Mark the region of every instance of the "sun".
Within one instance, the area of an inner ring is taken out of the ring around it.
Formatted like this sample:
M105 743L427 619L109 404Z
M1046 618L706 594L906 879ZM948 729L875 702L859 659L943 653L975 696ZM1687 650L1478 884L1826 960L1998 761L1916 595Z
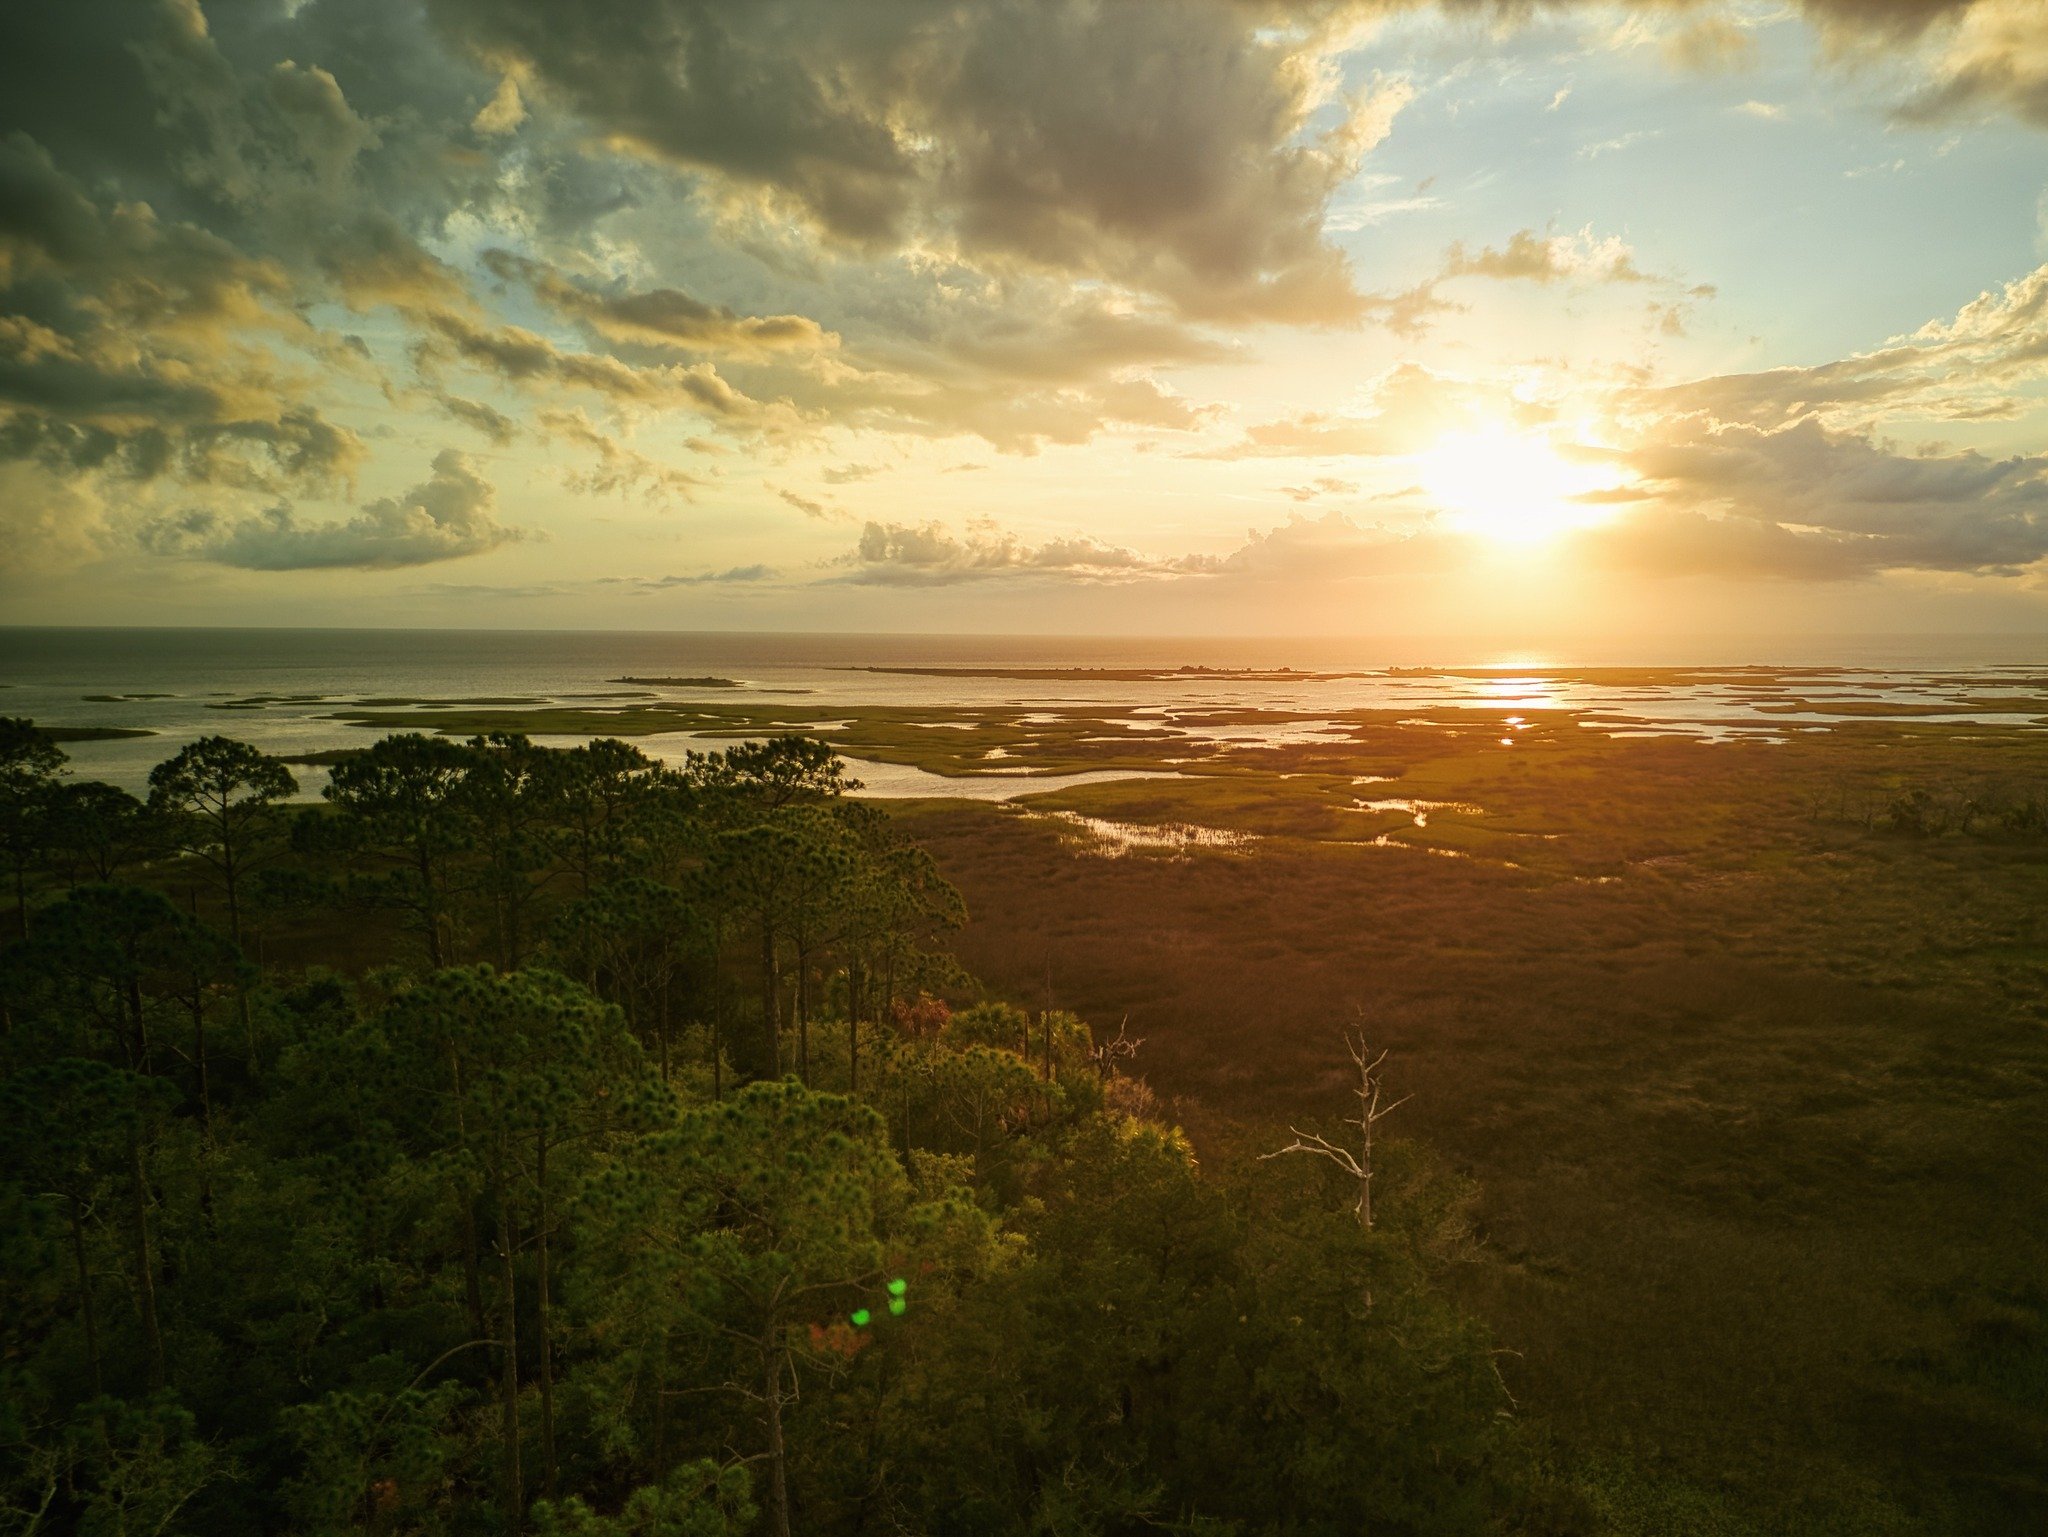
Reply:
M1583 497L1615 486L1613 471L1597 464L1578 462L1559 453L1548 437L1493 424L1477 430L1448 434L1415 458L1422 486L1444 512L1449 526L1495 543L1524 546L1542 543L1569 532L1607 521L1612 509Z

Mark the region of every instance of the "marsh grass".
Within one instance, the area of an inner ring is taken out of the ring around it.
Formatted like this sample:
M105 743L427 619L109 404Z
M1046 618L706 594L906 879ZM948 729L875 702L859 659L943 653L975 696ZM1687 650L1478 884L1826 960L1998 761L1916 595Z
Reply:
M1845 784L1887 795L1975 779L2048 784L2042 742L1893 724L1770 745L1600 736L1561 723L1494 751L1477 721L1462 734L1363 731L1358 746L1274 749L1183 779L1086 787L1027 803L1127 821L1187 822L1259 833L1256 851L1173 860L1077 858L1045 821L960 805L905 808L975 916L956 944L964 965L1017 999L1053 1002L1146 1038L1141 1069L1204 1138L1341 1106L1339 1031L1363 1010L1409 1103L1402 1126L1476 1180L1489 1263L1465 1271L1465 1292L1501 1335L1507 1381L1616 1533L2032 1533L2048 1528L2048 905L2048 839L1997 829L1919 837L1815 814L1814 805ZM1481 806L1401 833L1526 862L1520 869L1355 846L1377 819L1340 810L1356 775L1399 769L1387 793Z

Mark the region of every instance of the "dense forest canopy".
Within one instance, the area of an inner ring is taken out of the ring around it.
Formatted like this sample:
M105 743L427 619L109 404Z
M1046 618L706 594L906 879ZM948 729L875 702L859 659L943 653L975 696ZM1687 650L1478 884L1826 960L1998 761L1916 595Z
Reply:
M1132 1069L1132 1043L1066 1014L989 1000L942 948L961 901L887 814L857 799L823 743L787 737L662 765L617 740L552 750L519 737L390 736L334 765L320 804L302 806L288 765L219 736L195 742L154 771L148 800L65 776L62 752L23 720L0 723L0 817L17 933L1 957L4 1183L0 1183L0 1521L17 1533L870 1533L1559 1533L1600 1529L1515 1417L1485 1331L1445 1301L1440 1279L1470 1252L1462 1188L1412 1148L1380 1141L1376 1204L1338 1160L1196 1153Z

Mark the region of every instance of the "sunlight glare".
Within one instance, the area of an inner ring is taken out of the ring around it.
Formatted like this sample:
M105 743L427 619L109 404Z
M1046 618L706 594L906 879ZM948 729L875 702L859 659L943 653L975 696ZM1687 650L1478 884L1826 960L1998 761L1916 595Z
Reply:
M1449 526L1495 543L1528 546L1608 520L1610 508L1577 499L1614 486L1613 474L1604 466L1578 462L1559 453L1547 436L1494 424L1478 430L1448 434L1415 458L1422 485L1446 515Z

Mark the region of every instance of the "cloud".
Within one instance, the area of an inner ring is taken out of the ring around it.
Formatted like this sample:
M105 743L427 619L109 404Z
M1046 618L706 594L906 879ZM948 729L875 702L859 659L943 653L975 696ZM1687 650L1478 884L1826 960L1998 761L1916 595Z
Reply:
M478 110L470 125L479 133L493 136L511 133L525 120L526 111L517 81L510 75L505 75L500 81L490 100Z
M2014 410L2012 393L2048 377L2048 264L1993 291L1987 290L1948 320L1935 320L1872 351L1821 364L1717 376L1680 385L1630 391L1621 402L1624 408L1677 415L1703 411L1719 421L1775 426L1813 414L1835 428L1867 426L1903 414L1950 421L1982 420Z
M428 373L456 360L518 384L581 388L627 403L692 407L719 419L755 419L762 407L723 379L710 363L639 368L606 354L565 351L545 337L516 325L483 323L459 312L442 310L419 315L429 334L415 346L415 361Z
M1630 148L1638 144L1654 140L1663 136L1663 130L1632 130L1615 137L1583 145L1577 152L1579 158L1589 160Z
M1589 227L1575 235L1539 236L1531 228L1515 232L1503 248L1482 247L1471 251L1461 242L1454 242L1446 252L1441 278L1472 276L1547 284L1560 281L1615 283L1658 281L1637 267L1632 249L1618 237L1595 238Z
M1756 64L1760 51L1755 41L1743 27L1726 17L1712 14L1697 18L1666 37L1663 46L1664 57L1672 67L1697 73L1725 73L1743 70Z
M1838 45L1854 57L1898 46L1902 38L1934 34L1919 51L1924 79L1899 105L1895 114L1904 122L1924 124L2007 113L2037 127L2048 127L2048 20L2037 0L1934 0L1915 6L1907 0L1888 6L1857 7L1852 0L1809 0L1809 11L1820 16Z
M804 409L853 429L927 437L978 436L1000 452L1031 455L1051 444L1084 444L1111 426L1133 426L1174 432L1195 429L1216 414L1215 408L1195 404L1147 374L1130 374L1069 384L1049 382L1034 388L969 371L936 369L929 373L885 371L840 373L811 392L793 386L792 396Z
M101 555L110 541L108 508L89 484L32 462L0 459L0 527L4 527L5 557L0 559L0 590L24 588L40 581L46 574L86 565Z
M1316 519L1297 512L1267 531L1247 530L1245 544L1206 567L1220 579L1267 582L1306 587L1447 570L1471 555L1471 541L1427 526L1403 532L1376 525L1362 526L1345 513L1333 510Z
M1591 542L1635 564L1668 569L1765 570L1788 576L1847 576L1902 569L2011 575L2048 555L2048 455L1993 458L1970 451L1903 454L1866 434L1833 431L1811 416L1771 428L1692 417L1668 420L1619 456L1655 504L1648 516L1629 517Z
M50 469L150 480L165 476L217 486L322 489L346 482L364 457L360 438L292 398L299 393L266 350L237 343L237 333L253 330L305 341L310 331L292 309L290 280L276 265L249 257L204 229L159 218L147 205L125 204L104 211L61 172L43 147L19 132L0 137L0 456L34 460Z
M1411 362L1394 366L1365 387L1358 408L1342 412L1307 412L1250 426L1237 442L1200 452L1196 457L1223 459L1286 457L1385 456L1414 453L1449 431L1469 425L1476 394L1472 386Z
M709 423L690 451L803 448L876 462L816 470L817 485L849 485L900 453L849 449L847 434L979 439L1001 453L1200 430L1215 420L1255 326L1376 324L1409 338L1452 309L1450 279L1660 286L1619 239L1521 230L1494 245L1470 235L1421 283L1374 274L1374 237L1333 242L1431 191L1378 163L1418 97L1409 80L1360 76L1368 27L1393 10L1483 11L1506 23L1566 7L1474 0L1132 0L768 1L729 7L688 0L328 0L302 5L97 0L0 14L0 522L11 563L148 547L267 569L445 559L514 536L451 489L357 505L354 481L400 435L393 412L442 412L519 463L589 494L688 495L697 478L629 434L663 412ZM1894 446L1902 422L1995 423L2036 410L2048 355L2047 268L1863 355L1616 393L1610 451L1632 457L1648 493L1605 532L1616 558L1804 571L2021 569L2033 556L2039 470L2033 457ZM1800 0L1834 67L1910 125L2008 118L2048 127L2048 19L2037 0ZM1398 455L1471 423L1477 387L1417 369L1391 371L1349 401L1271 415L1211 451L1219 458ZM1148 557L1101 539L1029 544L978 524L951 534L957 552L919 563L930 526L906 514L879 567L1110 579L1217 576L1194 557ZM1744 62L1753 6L1634 4L1645 61L1707 70ZM1257 537L1258 550L1381 544L1376 533L1286 528ZM1682 328L1684 292L1640 290L1630 318ZM1277 497L1353 496L1300 467ZM1655 124L1579 151L1590 157L1645 143ZM1525 90L1531 122L1567 98ZM1870 488L1889 476L1912 493L1886 504Z
M753 564L715 571L647 577L637 576L606 579L612 581L637 586L650 591L709 585L754 584L771 580L778 574L773 568L764 564Z
M1428 526L1405 532L1359 524L1343 512L1332 511L1317 519L1296 513L1269 530L1247 530L1243 544L1223 555L1152 556L1083 535L1031 545L987 520L972 520L961 535L936 522L913 525L868 523L855 551L840 562L854 569L839 581L874 585L939 586L981 581L1042 579L1097 585L1150 581L1280 585L1299 590L1448 569L1471 555L1470 541Z
M502 447L511 444L518 437L518 426L512 419L489 405L466 398L443 393L436 397L438 402L451 417L471 427L486 437L495 445Z
M844 516L839 511L817 500L806 498L787 489L777 489L776 493L780 500L811 518L818 519L829 519Z
M418 566L482 553L529 536L526 532L497 522L494 490L456 449L444 449L436 456L430 478L398 497L381 498L364 505L355 517L339 522L305 523L285 504L251 517L232 518L197 509L156 519L143 526L139 540L150 553L191 558L256 571L321 570L343 568L382 570Z
M763 198L852 250L954 249L973 261L1100 278L1166 297L1183 312L1212 319L1350 320L1359 308L1342 256L1322 238L1322 219L1332 192L1384 136L1411 93L1404 81L1378 82L1347 103L1335 126L1312 131L1309 119L1329 101L1324 56L1339 35L1309 18L1223 0L1157 5L1099 5L1087 0L1010 0L956 9L898 0L849 7L832 0L773 0L715 9L675 0L618 8L561 7L547 0L433 0L428 9L442 33L479 57L508 64L618 147L697 176L735 211Z
M584 324L594 335L612 343L674 348L684 351L752 355L788 350L818 350L836 346L838 339L802 315L745 316L672 288L638 291L588 286L543 263L498 248L483 253L483 264L500 278L523 282L554 309Z
M935 586L1008 577L1051 577L1092 582L1124 582L1206 568L1199 556L1160 560L1082 535L1031 546L986 519L971 520L964 535L953 533L937 520L916 525L868 521L854 551L841 562L853 568L841 581L872 585Z
M1281 493L1298 502L1310 502L1327 495L1354 495L1359 489L1355 482L1328 477L1321 477L1306 485L1281 487Z
M591 469L567 472L562 479L569 488L590 495L606 495L637 491L651 501L659 501L671 496L689 502L704 481L679 468L658 461L631 448L599 429L583 412L542 410L538 420L551 437L595 453L597 462Z
M806 363L795 360L749 371L748 380L772 377L774 390L809 422L918 437L978 436L1003 453L1033 454L1050 444L1080 444L1118 426L1170 431L1193 430L1215 413L1164 384L1155 371L1166 366L1237 361L1238 349L1151 306L1093 289L1077 290L1041 277L986 283L964 268L948 267L900 287L901 271L884 280L878 301L888 310L889 330L848 339L841 350Z

